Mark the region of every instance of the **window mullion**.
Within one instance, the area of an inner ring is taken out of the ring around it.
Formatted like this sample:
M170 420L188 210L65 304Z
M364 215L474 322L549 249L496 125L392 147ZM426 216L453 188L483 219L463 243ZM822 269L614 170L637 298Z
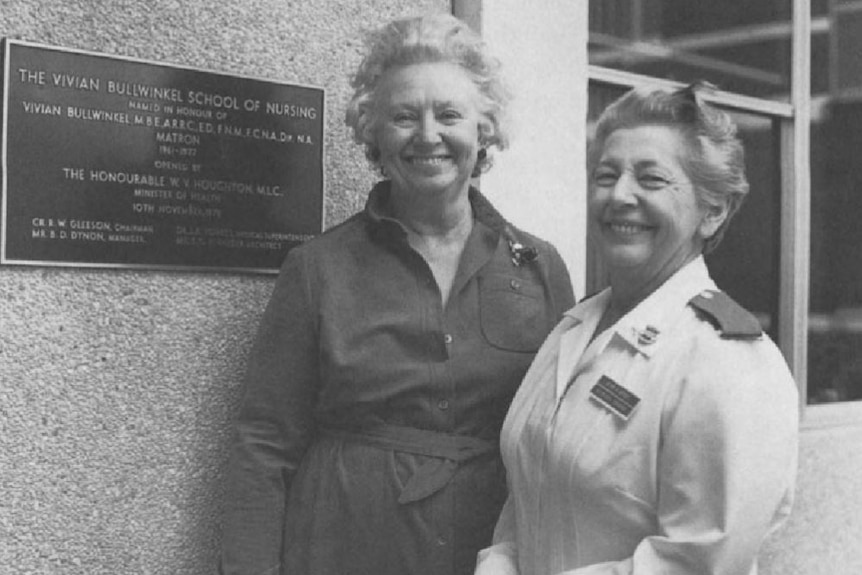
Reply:
M794 113L792 118L781 121L781 167L782 177L781 248L779 302L779 323L778 342L799 385L801 406L807 402L807 359L810 259L810 85L811 16L810 0L793 0L793 13L791 101Z

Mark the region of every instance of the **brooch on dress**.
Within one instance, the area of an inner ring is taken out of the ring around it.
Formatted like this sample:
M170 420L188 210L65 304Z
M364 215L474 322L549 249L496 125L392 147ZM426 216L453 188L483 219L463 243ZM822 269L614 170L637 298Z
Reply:
M514 240L508 240L509 248L512 256L511 260L515 266L520 266L525 263L529 263L535 261L538 257L538 252L536 248L531 246L526 246Z

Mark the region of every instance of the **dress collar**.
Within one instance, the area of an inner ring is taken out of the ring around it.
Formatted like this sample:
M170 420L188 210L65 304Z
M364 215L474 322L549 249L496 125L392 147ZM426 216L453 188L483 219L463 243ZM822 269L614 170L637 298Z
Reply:
M365 211L373 228L378 229L399 229L403 235L407 233L403 226L392 214L389 198L391 191L391 181L387 180L378 183L373 187L366 202ZM479 190L472 186L468 190L469 199L473 212L474 218L508 240L517 241L512 227Z

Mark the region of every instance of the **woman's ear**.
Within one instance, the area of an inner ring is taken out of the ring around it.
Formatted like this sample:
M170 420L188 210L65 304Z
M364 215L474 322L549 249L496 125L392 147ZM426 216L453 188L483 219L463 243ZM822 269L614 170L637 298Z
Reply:
M718 204L706 204L705 208L698 230L700 237L705 240L713 236L727 218L729 209L728 203L725 201Z
M356 124L358 128L357 133L358 138L363 143L367 145L375 145L377 140L379 117L379 112L374 103L366 98L357 104L356 112L357 116Z
M492 120L482 113L478 123L478 139L480 147L486 148L490 146L495 136L495 126Z
M363 143L369 145L375 145L377 140L377 135L376 133L377 127L375 119L370 112L365 112L366 118L363 118L363 121L360 133L360 137Z

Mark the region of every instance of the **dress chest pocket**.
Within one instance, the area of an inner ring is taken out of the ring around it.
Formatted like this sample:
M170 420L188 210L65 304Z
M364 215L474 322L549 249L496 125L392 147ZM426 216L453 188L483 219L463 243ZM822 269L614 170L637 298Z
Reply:
M551 327L548 321L546 301L542 286L531 281L514 275L493 274L479 278L480 320L483 336L493 346L507 351L536 352L544 340Z

